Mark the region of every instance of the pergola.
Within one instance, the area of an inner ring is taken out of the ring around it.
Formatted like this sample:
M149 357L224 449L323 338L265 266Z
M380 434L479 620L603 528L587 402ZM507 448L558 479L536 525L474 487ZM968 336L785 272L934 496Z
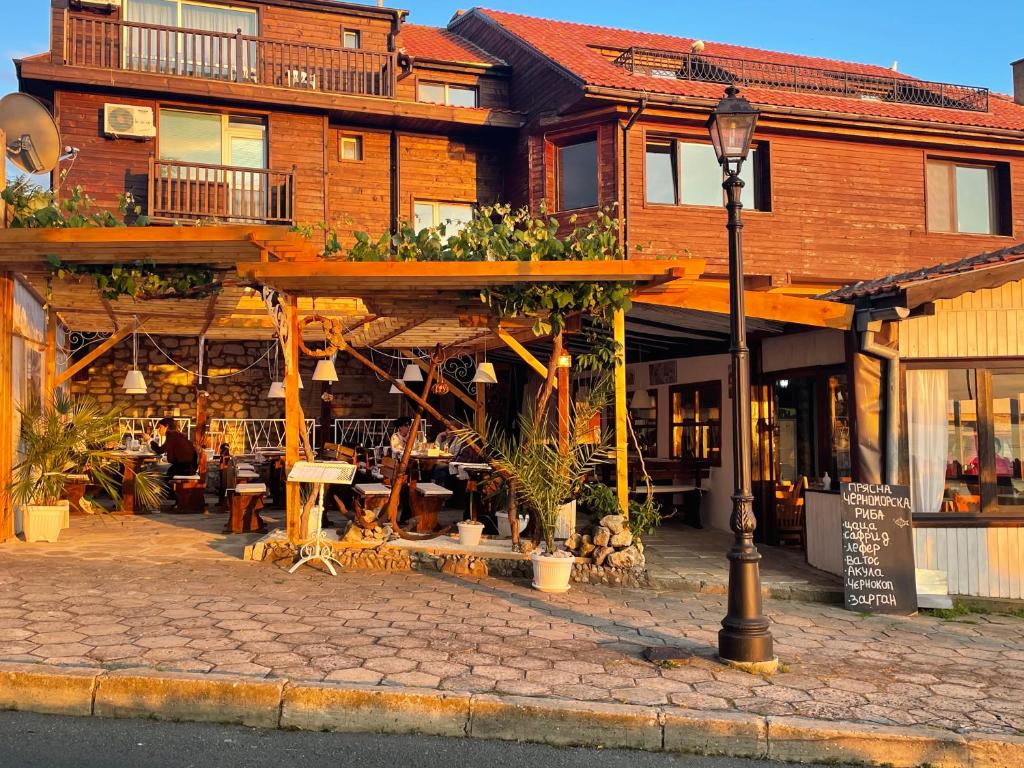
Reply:
M14 279L20 279L48 306L45 388L50 392L142 325L150 333L225 340L279 337L285 362L286 463L289 469L299 459L303 420L298 394L299 320L313 314L337 320L345 330L345 346L359 360L359 348L395 349L417 360L411 349L440 347L453 354L478 353L485 344L508 346L534 370L546 376L548 367L525 348L534 338L529 320L499 321L478 298L480 290L531 282L557 283L623 281L633 283L633 302L713 313L728 312L728 290L723 281L703 279L704 261L641 259L609 261L332 262L319 257L313 245L285 227L226 225L209 227L1 230L0 235L0 388L10 392L10 336ZM69 265L137 262L214 269L221 290L199 296L152 299L104 299L93 282L82 276L53 277L49 260L52 256ZM751 317L817 327L849 328L852 309L846 305L793 296L746 291L747 312ZM626 456L626 384L623 352L615 371L615 423L616 477L620 502L626 507L628 488ZM56 339L58 323L71 330L110 333L108 339L64 371L57 371ZM0 483L11 474L11 398L0 399ZM288 495L288 537L298 541L300 508L298 489ZM559 411L568 409L568 373L559 371ZM453 384L451 390L472 410L482 411L482 397L473 398ZM622 351L625 340L624 313L615 316L612 329ZM316 325L310 327L305 341L317 341ZM10 525L10 509L4 509L0 521ZM405 394L416 401L418 396L396 382Z

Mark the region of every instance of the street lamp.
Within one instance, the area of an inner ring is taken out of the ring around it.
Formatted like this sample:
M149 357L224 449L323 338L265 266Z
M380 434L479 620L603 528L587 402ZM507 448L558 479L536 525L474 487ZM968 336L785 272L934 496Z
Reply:
M762 667L777 666L768 620L763 613L759 567L760 556L753 542L756 519L753 513L751 454L752 448L749 355L746 339L743 276L741 194L744 184L739 175L749 151L759 112L731 84L709 118L707 125L718 160L725 173L724 187L728 214L730 311L730 348L732 371L732 399L734 471L734 489L730 527L734 534L734 543L727 555L729 562L728 610L719 633L719 657L725 661Z

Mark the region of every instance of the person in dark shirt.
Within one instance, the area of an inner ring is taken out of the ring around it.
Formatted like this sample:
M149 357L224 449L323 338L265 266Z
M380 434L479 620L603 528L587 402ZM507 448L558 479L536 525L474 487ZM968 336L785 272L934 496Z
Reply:
M195 447L187 437L176 428L175 422L172 418L166 417L157 422L157 438L150 440L150 446L153 452L158 455L164 454L170 466L166 474L167 480L171 481L175 476L187 476L195 474L197 467L197 455Z

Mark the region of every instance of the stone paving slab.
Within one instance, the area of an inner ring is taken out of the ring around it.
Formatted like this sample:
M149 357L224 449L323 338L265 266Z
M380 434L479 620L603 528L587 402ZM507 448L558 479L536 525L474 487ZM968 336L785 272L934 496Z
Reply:
M558 700L856 722L870 725L931 727L959 734L1024 735L1024 620L1006 615L971 616L952 622L930 617L861 616L832 606L770 600L765 603L785 671L767 679L725 668L714 660L714 644L726 603L723 596L576 586L566 595L542 595L523 582L456 578L438 573L345 572L335 578L311 568L287 575L287 564L238 561L244 537L237 537L237 555L229 557L218 538L206 531L194 557L173 520L125 527L140 536L159 525L174 529L135 543L121 533L118 549L73 549L70 545L0 544L0 661L56 664L101 670L136 669L240 675L263 679L409 687L458 693L548 698ZM657 666L643 659L645 646L680 645L693 651L689 664ZM154 542L162 536L170 548L162 552Z

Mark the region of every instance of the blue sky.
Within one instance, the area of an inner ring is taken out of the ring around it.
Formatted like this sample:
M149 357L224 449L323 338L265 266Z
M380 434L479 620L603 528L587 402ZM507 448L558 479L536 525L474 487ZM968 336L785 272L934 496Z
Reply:
M601 0L493 0L488 7L533 15L678 35L887 66L898 60L900 71L926 79L981 86L1005 93L1012 92L1010 62L1024 56L1024 3L1019 0L976 0L971 4L958 0L866 0L842 5L828 0L737 0L733 3L666 0L643 3ZM3 6L18 8L16 13L5 13L0 30L0 91L6 92L17 89L12 58L45 50L48 45L47 23L50 0L2 0ZM411 0L398 4L410 9L413 22L443 26L461 0Z

